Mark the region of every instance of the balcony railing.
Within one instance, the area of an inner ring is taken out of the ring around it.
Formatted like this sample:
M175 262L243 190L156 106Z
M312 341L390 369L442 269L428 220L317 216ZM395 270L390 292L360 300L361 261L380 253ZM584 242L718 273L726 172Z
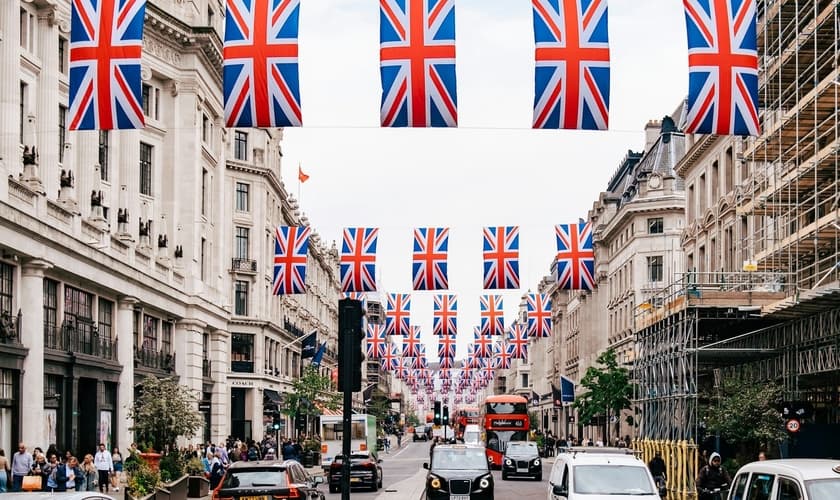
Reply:
M5 311L0 314L0 344L15 345L21 345L21 326L22 314L20 310L19 310L16 316L11 316L11 313Z
M257 264L256 260L239 258L232 258L231 270L232 272L245 273L257 273Z
M289 317L284 317L284 329L290 333L297 337L304 335L304 330L293 323L287 318Z
M175 354L166 352L162 350L158 350L149 348L140 348L134 347L134 354L135 367L143 367L171 373L175 371Z
M44 325L44 336L45 348L71 353L89 355L113 361L117 361L117 348L114 340L100 336L97 328L91 321L83 320L65 320L59 329L51 325Z

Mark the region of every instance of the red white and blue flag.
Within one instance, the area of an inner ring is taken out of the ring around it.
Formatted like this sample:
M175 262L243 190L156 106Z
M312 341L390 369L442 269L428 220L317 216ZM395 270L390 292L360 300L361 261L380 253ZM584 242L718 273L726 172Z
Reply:
M548 294L528 294L526 302L527 313L528 337L550 337L552 325L551 314L551 302Z
M608 30L607 0L532 0L534 28L536 72L533 128L606 130L609 126L610 58Z
M306 293L305 286L305 279L309 238L311 230L309 226L278 226L275 231L275 242L273 295L294 294L301 294Z
M479 328L474 328L474 353L476 357L483 358L491 358L493 354L493 343L494 345L493 336L482 334Z
M508 332L507 344L512 358L515 359L527 359L529 337L526 329L519 323L515 323L510 328Z
M723 135L759 135L760 129L758 107L758 68L755 0L683 0L687 30L689 69L689 87L686 118L686 132Z
M448 289L447 264L447 257L449 228L416 228L414 232L413 257L412 270L414 290L444 290Z
M439 360L439 368L442 369L448 369L453 368L454 362L454 358L450 357L440 357Z
M557 244L556 269L558 287L562 289L579 290L591 290L595 288L593 237L591 223L581 222L577 224L562 224L556 225L555 230Z
M376 359L380 358L385 354L387 343L387 341L383 327L381 325L373 324L368 324L366 331L366 357L370 359Z
M438 342L438 354L439 358L454 358L456 354L456 337L453 335L440 335Z
M455 335L457 332L457 299L456 295L443 295L437 294L434 299L433 316L433 335Z
M455 0L380 0L380 67L382 88L381 113L382 127L457 127L457 104L455 50Z
M484 289L516 289L520 288L519 273L519 226L501 226L499 227L485 227L483 231L483 247Z
M420 346L422 345L421 340L420 330L418 326L413 326L408 334L404 335L402 343L403 350L402 357L416 357L420 356Z
M298 68L298 32L300 0L227 0L223 56L224 115L227 127L264 127L301 126L302 120Z
M69 66L69 101L70 107L68 121L70 130L86 130L135 129L144 128L144 118L141 89L141 60L144 17L146 0L73 0L71 6L71 24Z
M378 228L344 228L340 259L340 281L343 292L361 292L376 291L375 266Z
M480 332L485 335L504 335L504 320L503 299L503 295L482 295L480 298Z
M385 326L386 335L406 335L410 333L410 310L411 300L409 294L388 294L388 299L386 309Z
M508 345L503 342L501 342L494 345L494 353L493 364L496 369L510 369L512 358L512 349Z
M396 369L398 360L401 358L401 355L399 346L395 344L387 344L385 350L381 359L381 366L383 371L392 371Z

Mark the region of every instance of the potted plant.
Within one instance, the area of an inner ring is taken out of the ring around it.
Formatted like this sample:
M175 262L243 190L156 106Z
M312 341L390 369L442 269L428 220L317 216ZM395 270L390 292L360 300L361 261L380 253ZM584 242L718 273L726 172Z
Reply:
M310 467L319 465L321 458L320 452L321 448L321 441L315 437L310 437L305 439L302 446L304 451L303 461L305 466L309 466Z
M209 495L209 481L205 476L204 466L201 460L197 457L192 457L186 464L186 472L189 476L188 491L188 498L200 498Z

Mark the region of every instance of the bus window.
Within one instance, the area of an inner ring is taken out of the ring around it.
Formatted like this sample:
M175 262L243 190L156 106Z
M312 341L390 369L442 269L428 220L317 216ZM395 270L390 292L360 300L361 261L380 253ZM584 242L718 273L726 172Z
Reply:
M486 408L488 414L523 414L527 413L527 405L524 403L487 403Z

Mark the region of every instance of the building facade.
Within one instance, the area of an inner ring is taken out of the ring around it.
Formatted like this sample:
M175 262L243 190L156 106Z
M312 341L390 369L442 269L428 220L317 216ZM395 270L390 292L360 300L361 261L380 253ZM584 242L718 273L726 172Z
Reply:
M337 253L314 237L309 258L308 295L280 298L270 296L272 231L275 224L307 224L280 181L282 130L225 130L222 119L221 62L222 4L216 0L149 0L146 11L142 66L144 129L127 131L67 131L70 0L7 1L0 6L0 60L7 69L0 77L0 108L3 112L0 146L0 324L0 447L11 449L14 441L84 452L101 442L126 448L133 438L125 408L133 403L135 384L148 375L175 376L196 393L206 422L201 437L219 442L235 431L243 437L262 437L265 410L274 410L281 395L301 366L299 336L315 328L328 343L325 365L334 361L337 314Z

